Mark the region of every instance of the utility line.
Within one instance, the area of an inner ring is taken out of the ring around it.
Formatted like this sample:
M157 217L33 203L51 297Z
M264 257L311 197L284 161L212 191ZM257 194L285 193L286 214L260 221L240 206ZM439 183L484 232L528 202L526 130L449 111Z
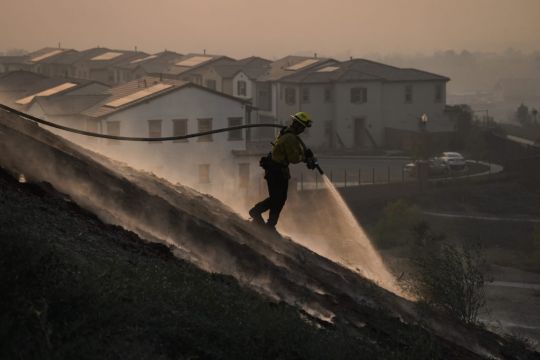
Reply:
M2 104L0 104L0 110L17 115L22 118L41 124L62 130L87 136L107 139L127 141L164 141L181 140L195 137L199 137L212 134L237 130L248 128L268 127L279 128L284 128L284 125L266 123L260 124L249 124L224 128L178 136L162 137L131 137L102 134L76 129L53 123L39 118Z

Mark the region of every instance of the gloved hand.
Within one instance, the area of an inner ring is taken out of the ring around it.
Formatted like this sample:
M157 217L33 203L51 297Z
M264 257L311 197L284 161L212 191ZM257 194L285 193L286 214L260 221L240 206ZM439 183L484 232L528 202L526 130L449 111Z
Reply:
M318 162L316 158L315 157L311 157L307 159L306 162L308 169L312 170L316 168L318 164Z

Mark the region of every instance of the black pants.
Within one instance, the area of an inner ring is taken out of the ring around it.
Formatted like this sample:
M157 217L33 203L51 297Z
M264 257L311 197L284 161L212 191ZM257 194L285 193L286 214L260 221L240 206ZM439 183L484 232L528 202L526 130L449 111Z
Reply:
M260 213L270 210L268 221L267 223L272 226L276 225L278 221L280 213L287 199L288 183L289 178L283 170L283 168L277 167L272 167L266 171L266 175L265 178L267 182L269 197L255 205L253 209L257 212Z

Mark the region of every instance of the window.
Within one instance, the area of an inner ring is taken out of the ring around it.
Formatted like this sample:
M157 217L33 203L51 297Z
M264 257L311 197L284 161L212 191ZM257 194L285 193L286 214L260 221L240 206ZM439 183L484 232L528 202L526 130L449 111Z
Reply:
M239 188L243 189L247 189L249 185L249 174L250 176L249 169L249 163L240 163L239 166L239 176L238 180Z
M198 179L199 183L203 184L207 184L210 183L210 165L208 164L199 164L198 167Z
M120 136L120 122L118 121L110 121L108 122L107 123L107 135L118 136ZM114 140L110 139L106 142L110 145L117 145L121 143L118 140Z
M187 135L187 124L188 120L186 119L175 119L171 121L173 122L173 136L182 136ZM188 139L180 139L179 140L175 140L172 142L188 142Z
M296 102L296 92L294 88L290 87L286 87L285 90L285 100L286 104L290 105L294 105Z
M367 88L363 87L355 87L350 89L350 99L351 103L357 103L361 104L363 103L367 103Z
M441 84L436 84L435 87L435 95L434 100L437 104L438 103L442 102L443 95L442 86Z
M161 137L162 133L162 121L160 120L148 120L148 127L149 131L148 133L150 138L157 138Z
M302 103L309 103L310 101L310 89L306 87L303 87L302 90Z
M245 81L240 80L238 81L237 82L237 95L240 96L246 96L247 94L247 85Z
M210 118L207 118L203 119L198 119L198 132L202 132L211 131L212 129L212 119ZM197 139L198 142L209 142L213 141L212 134L207 134L209 135L199 136Z
M207 88L214 90L216 90L216 80L207 79L205 82Z
M405 103L412 103L413 101L413 89L412 85L406 85L405 88Z
M334 102L333 101L333 91L332 87L328 87L330 86L324 88L324 101L328 103Z
M229 131L228 134L228 140L231 141L238 140L242 140L243 138L243 132L242 128L237 130ZM228 118L228 127L231 127L238 126L242 125L242 118L238 117L234 117L236 118Z

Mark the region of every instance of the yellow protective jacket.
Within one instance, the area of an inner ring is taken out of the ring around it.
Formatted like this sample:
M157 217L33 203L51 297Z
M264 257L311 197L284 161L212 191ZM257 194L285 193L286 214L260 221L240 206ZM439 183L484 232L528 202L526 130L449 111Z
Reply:
M288 167L289 164L295 164L305 160L304 151L305 151L303 142L287 127L276 139L271 153L272 161L284 167L283 168L284 174L288 177L290 177L290 173Z

